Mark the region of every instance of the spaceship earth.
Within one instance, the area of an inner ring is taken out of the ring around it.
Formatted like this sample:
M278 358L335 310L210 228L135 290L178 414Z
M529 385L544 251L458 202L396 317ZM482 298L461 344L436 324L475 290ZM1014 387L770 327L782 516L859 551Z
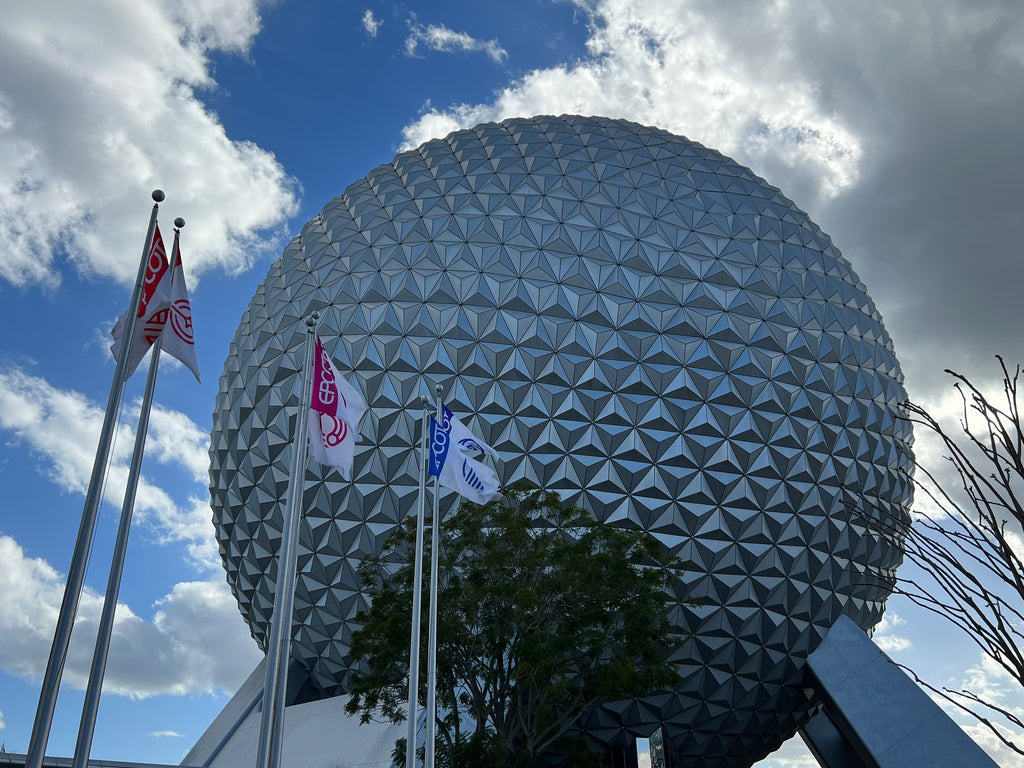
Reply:
M264 646L272 610L304 341L304 316L318 310L324 347L369 403L351 481L311 460L305 473L292 653L324 695L344 694L352 662L347 652L356 614L369 606L354 571L417 506L420 398L440 384L447 406L501 455L496 468L504 483L527 478L612 523L648 530L691 567L679 574L673 621L693 636L670 655L683 677L678 689L599 708L583 726L597 742L618 746L660 728L675 765L750 766L805 724L816 704L801 685L803 662L842 612L867 630L879 621L903 550L885 522L908 519L911 428L897 413L905 394L893 345L863 284L827 236L777 189L720 153L656 128L600 117L546 116L480 125L400 154L347 188L304 227L270 269L243 316L225 363L213 419L210 475L215 527L229 583L256 640Z

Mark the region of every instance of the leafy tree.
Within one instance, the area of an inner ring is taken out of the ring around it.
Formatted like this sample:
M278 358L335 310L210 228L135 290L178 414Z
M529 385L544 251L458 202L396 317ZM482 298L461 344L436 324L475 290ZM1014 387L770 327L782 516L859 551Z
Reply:
M951 472L918 464L914 482L919 500L925 498L928 510L918 503L912 524L903 525L879 515L862 515L867 523L905 539L906 559L920 567L911 578L901 573L893 590L962 630L988 657L1024 686L1024 507L1024 427L1021 420L1020 365L1011 373L1002 358L998 358L1002 376L1002 397L991 398L964 375L948 370L963 401L958 425L944 425L919 404L905 403L906 416L919 430L939 441ZM1011 749L1024 754L978 707L985 708L1021 729L1024 722L1017 714L970 690L937 689L910 671L919 683L977 718Z
M564 505L556 495L519 484L502 499L482 507L465 502L441 524L437 647L438 757L460 765L533 766L545 750L579 748L568 735L574 723L600 703L643 695L673 686L680 678L667 656L684 640L670 619L681 562L667 554L661 544L649 534L597 522L588 512ZM396 723L405 719L413 573L411 562L389 569L395 558L411 559L415 522L411 520L391 538L380 557L363 561L359 578L375 592L370 611L359 618L364 627L353 635L352 656L363 661L365 670L354 675L348 711L367 721L378 712ZM422 684L419 698L425 702L426 690ZM463 720L473 724L465 734Z

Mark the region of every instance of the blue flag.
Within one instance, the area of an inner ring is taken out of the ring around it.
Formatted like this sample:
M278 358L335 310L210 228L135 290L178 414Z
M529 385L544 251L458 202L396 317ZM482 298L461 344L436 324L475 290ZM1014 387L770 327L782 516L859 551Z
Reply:
M500 486L494 470L466 453L469 449L485 453L494 451L487 444L473 436L471 432L455 418L446 406L442 406L442 420L440 424L432 415L431 424L429 462L429 474L438 477L440 484L457 492L464 497L478 504L487 503L498 495Z

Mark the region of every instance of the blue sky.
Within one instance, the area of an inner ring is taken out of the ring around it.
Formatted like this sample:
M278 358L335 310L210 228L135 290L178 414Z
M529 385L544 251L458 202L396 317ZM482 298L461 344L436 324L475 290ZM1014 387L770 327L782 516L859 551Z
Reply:
M931 0L751 4L737 0L526 0L521 3L340 3L323 0L138 0L134 2L40 0L6 6L0 37L0 428L0 737L9 751L25 751L113 364L106 350L109 329L128 301L154 187L167 193L160 220L169 242L173 217L186 218L181 247L191 286L202 385L181 367L164 362L93 754L106 759L177 763L260 657L226 587L216 556L206 488L206 444L218 376L239 318L271 262L301 225L350 184L403 149L485 120L545 113L604 114L665 128L727 153L777 185L829 233L869 287L895 340L911 396L940 413L953 413L947 366L990 381L996 352L1021 361L1018 292L1024 278L1018 231L1024 151L1018 138L1024 110L1024 20L1015 2ZM1024 704L969 643L939 621L894 598L879 640L895 657L937 684L985 690L1011 707ZM82 627L73 640L49 753L72 754L89 654L87 628L97 617L143 378L140 373L127 388L124 417L83 601ZM787 745L771 766L810 766L802 749ZM934 449L922 442L921 459L936 461Z

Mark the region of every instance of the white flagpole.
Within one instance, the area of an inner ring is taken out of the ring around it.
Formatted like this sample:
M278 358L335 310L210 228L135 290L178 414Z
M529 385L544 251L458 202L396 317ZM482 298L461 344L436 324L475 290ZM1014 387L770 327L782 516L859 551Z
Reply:
M427 691L425 749L424 768L434 768L436 724L436 676L437 612L439 561L439 476L435 476L431 538L431 566L429 603ZM436 419L440 422L442 416L441 385L436 385L437 409Z
M282 535L278 556L278 567L275 599L266 658L267 662L262 714L258 748L257 768L279 768L282 754L287 670L290 652L299 531L307 452L308 419L311 403L311 371L313 364L318 313L314 312L306 321L307 331L305 355L301 378L301 390Z
M102 685L112 632L137 488L140 475L163 338L162 332L152 344L151 358L144 392L126 489L115 544L91 668L83 705L83 712L71 768L87 768L95 726ZM175 235L167 275L172 276L178 260L180 230L186 223L181 217L175 219Z
M133 334L160 202L166 197L161 190L154 190L151 195L154 202L137 278L129 307L123 343L116 364L76 542L70 565L59 615L44 677L25 764L26 768L41 768L52 722L60 682L83 584L93 534L97 517L115 424L115 418L122 391L130 344Z
M406 768L415 768L416 759L415 754L418 701L419 654L420 642L423 543L424 533L426 478L429 459L428 448L429 414L427 407L427 397L423 396L422 405L421 465L414 562L414 577L411 628L407 742L406 747Z

